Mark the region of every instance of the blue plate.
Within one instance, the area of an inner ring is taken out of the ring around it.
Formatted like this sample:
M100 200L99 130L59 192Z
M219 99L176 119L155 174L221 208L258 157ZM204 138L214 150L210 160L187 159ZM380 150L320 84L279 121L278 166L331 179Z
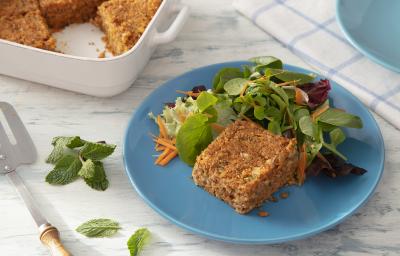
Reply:
M157 134L158 130L153 121L148 118L148 112L160 113L164 103L174 101L177 96L176 90L190 90L193 86L202 84L210 87L214 74L223 67L238 67L249 62L227 62L203 67L190 71L167 82L155 90L147 97L136 111L130 121L125 135L123 152L126 171L135 189L148 205L168 220L194 233L213 239L237 243L275 243L304 238L310 236L334 226L352 214L368 200L378 183L383 172L384 146L379 128L373 117L362 103L349 92L332 81L331 100L336 107L346 109L362 118L364 125L363 129L346 130L348 138L339 149L347 156L351 162L368 170L364 176L350 176L332 179L323 175L309 178L302 187L293 186L281 189L290 193L288 199L273 203L265 203L261 208L271 214L265 218L257 216L258 209L247 215L239 215L229 206L195 185L191 178L191 168L178 159L174 159L165 167L154 166L154 157L157 153L149 133ZM310 73L311 71L292 66L286 65L287 69L300 72Z
M337 0L337 19L345 35L355 48L374 61L399 73L400 71L400 1L396 0Z

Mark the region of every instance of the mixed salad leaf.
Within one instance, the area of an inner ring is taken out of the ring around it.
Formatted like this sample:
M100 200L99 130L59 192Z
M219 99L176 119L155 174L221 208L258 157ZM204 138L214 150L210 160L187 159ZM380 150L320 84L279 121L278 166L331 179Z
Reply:
M238 118L245 118L257 123L266 129L275 134L297 139L300 158L298 178L303 182L307 173L316 175L323 172L331 176L342 176L351 173L361 175L365 170L346 163L347 158L338 150L338 146L343 143L346 137L343 128L363 128L362 120L358 117L330 105L328 95L331 88L329 80L325 79L317 80L315 74L306 74L285 70L282 61L272 56L250 58L252 65L245 65L240 68L223 68L216 73L212 83L212 89L206 90L205 86L196 86L190 91L179 91L187 96L177 98L175 103L166 104L161 115L157 117L150 113L151 117L161 122L168 132L168 136L180 157L184 162L192 166L196 158L223 129L227 125Z

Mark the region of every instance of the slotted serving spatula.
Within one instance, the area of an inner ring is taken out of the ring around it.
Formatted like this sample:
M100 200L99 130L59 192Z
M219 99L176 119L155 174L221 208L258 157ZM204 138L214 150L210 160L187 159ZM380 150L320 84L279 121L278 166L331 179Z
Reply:
M17 167L24 164L32 164L36 159L36 150L32 140L25 127L14 108L8 103L4 102L0 102L0 109L3 113L9 126L15 140L15 144L12 143L4 128L3 124L0 121L0 173L5 174L15 186L21 198L22 198L36 223L40 234L40 239L50 250L52 256L69 256L71 255L63 246L60 240L59 233L56 227L52 226L41 213L36 203L27 189L22 180L16 171Z

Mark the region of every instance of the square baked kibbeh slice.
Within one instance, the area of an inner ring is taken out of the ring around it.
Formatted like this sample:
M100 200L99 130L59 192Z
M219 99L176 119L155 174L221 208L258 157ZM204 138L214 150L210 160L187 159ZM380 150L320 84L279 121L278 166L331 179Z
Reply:
M97 9L97 7L106 0L39 0L40 6L42 13L46 19L49 27L56 29L61 29L68 25L75 23L79 23L86 22L95 17Z
M274 135L257 124L250 121L238 120L226 128L197 158L192 174L195 184L203 188L211 194L231 205L238 213L244 214L259 206L281 187L287 184L297 184L296 175L298 164L298 151L295 139L289 139L282 136Z
M22 44L35 47L54 51L56 46L56 40L52 37L46 22L42 16L37 1L35 0L0 0L0 38Z
M106 35L106 43L107 49L115 55L119 55L131 49L137 42L156 12L161 3L161 0L109 0L98 7L96 21L102 28Z

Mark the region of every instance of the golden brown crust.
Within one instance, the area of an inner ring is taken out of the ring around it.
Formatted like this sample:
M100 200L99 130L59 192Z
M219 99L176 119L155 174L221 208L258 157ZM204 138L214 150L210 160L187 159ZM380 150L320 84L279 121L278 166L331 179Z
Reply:
M106 34L106 41L107 49L115 55L119 55L131 49L139 39L142 34L161 3L161 0L109 0L98 7L98 16L95 21L100 22L102 28Z
M295 176L298 163L298 153L295 139L288 139L281 136L274 135L251 121L238 120L226 128L197 158L192 174L194 182L210 193L228 203L238 212L242 214L246 213L259 206L281 187L287 184L291 184L296 183Z
M106 0L39 0L40 6L42 13L46 19L48 24L51 28L58 29L62 28L70 24L75 23L80 23L88 21L95 16L97 10L97 6Z
M38 7L38 5L37 0L0 0L0 17L6 17L23 15L30 11L36 11Z
M51 34L44 19L41 15L37 1L29 0L1 0L7 2L6 4L0 6L0 38L3 39L19 43L35 47L54 51L56 46L55 39L51 37Z

